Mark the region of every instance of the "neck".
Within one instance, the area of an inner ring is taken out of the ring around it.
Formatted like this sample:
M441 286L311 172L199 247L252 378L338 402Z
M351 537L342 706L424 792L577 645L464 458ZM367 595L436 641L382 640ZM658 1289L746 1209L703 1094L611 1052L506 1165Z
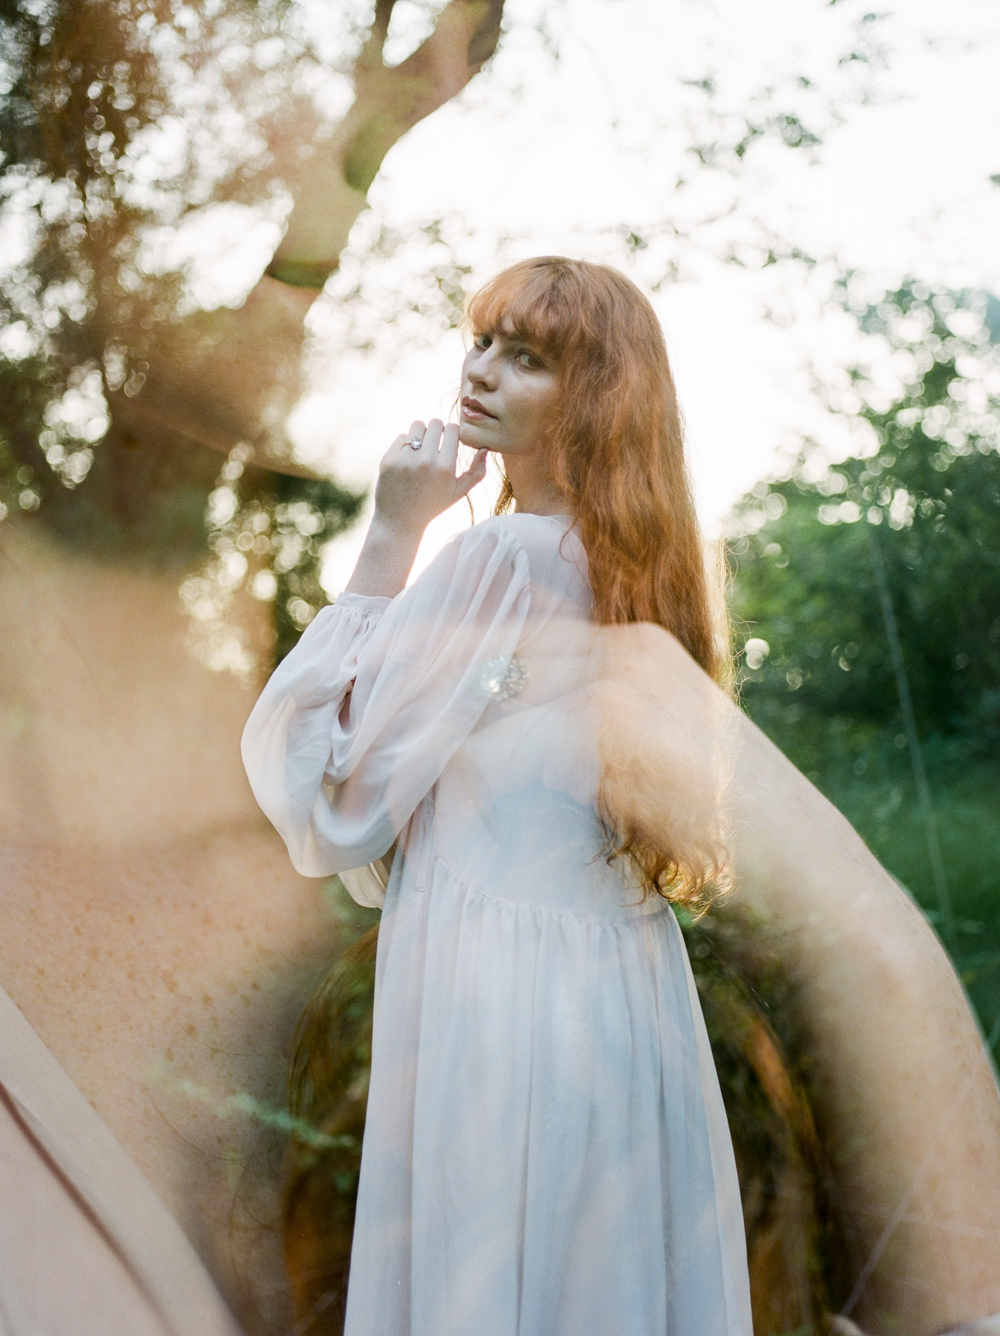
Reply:
M238 755L240 731L271 660L270 606L237 595L227 612L225 627L194 627L180 598L181 575L141 573L71 551L31 521L7 520L0 528L0 781L0 835L17 842L96 846L156 844L226 825L259 819ZM238 636L259 664L258 680L241 680L228 671L212 671L198 656L197 630Z
M541 465L537 451L529 455L503 455L504 470L512 488L518 512L545 515L558 515L571 513L570 500L557 486L549 471Z

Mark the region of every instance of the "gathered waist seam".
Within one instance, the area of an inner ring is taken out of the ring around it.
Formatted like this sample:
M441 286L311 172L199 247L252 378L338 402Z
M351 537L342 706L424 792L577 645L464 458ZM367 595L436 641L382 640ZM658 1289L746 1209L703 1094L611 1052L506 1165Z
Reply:
M641 914L619 917L602 917L513 900L488 891L477 882L458 873L449 863L431 848L416 853L416 869L411 869L412 882L409 888L417 893L425 893L433 884L435 871L439 868L458 888L510 909L527 911L537 915L603 927L631 929L660 918L671 911L670 903L663 899L662 906Z

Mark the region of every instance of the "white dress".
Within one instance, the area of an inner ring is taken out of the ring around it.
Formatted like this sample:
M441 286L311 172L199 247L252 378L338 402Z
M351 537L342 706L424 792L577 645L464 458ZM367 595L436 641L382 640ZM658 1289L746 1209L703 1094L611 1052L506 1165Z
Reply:
M681 934L669 905L657 896L643 901L625 867L607 864L595 802L599 770L584 686L593 628L585 554L567 518L525 514L488 520L454 539L410 589L391 600L346 594L318 615L266 686L243 735L244 760L255 793L302 873L318 877L368 864L399 839L380 927L371 1079L348 1294L345 1336L752 1336L745 1244L736 1168L714 1065Z

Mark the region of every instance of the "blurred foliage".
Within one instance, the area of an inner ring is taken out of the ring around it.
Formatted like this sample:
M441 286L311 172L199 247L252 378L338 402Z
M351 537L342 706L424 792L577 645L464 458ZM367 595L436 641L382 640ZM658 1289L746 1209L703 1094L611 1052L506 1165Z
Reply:
M887 868L916 896L933 921L938 916L933 879L872 556L881 555L900 640L956 918L956 962L988 1031L1000 1015L1000 371L1000 303L983 293L936 292L914 281L872 303L857 299L847 280L840 293L873 354L870 364L853 366L844 385L830 392L830 408L851 417L863 438L863 453L830 469L817 448L807 441L783 478L757 485L735 510L731 529L732 608L741 637L742 702L749 714L846 815Z
M209 17L156 0L114 5L98 0L39 4L3 0L0 4L0 201L7 251L0 264L0 416L8 450L33 474L33 491L39 498L57 482L72 489L85 478L109 423L104 388L136 396L146 379L149 336L154 327L174 320L189 296L185 261L166 254L168 233L213 199L252 201L264 190L258 138L249 129L265 104L259 82L239 78L252 53L245 5ZM232 56L226 69L210 59L224 46ZM30 495L22 507L37 508Z
M342 1332L369 1082L375 978L375 958L380 912L355 905L337 877L329 883L331 904L342 924L349 944L325 977L300 1018L293 1042L289 1076L290 1108L295 1119L313 1129L313 1136L291 1138L286 1159L285 1250L301 1322L295 1330L305 1336L333 1336Z
M328 600L320 581L322 546L356 519L365 495L348 491L328 480L304 478L251 468L252 449L239 445L231 451L212 490L203 501L204 543L200 557L180 585L180 599L190 618L192 630L191 648L209 667L251 676L256 666L228 612L236 594L245 588L256 599L274 604L275 656L278 661L293 647L304 628Z
M151 331L177 323L207 296L209 306L227 303L226 294L208 289L196 263L164 245L213 200L268 210L275 172L257 129L260 118L280 98L292 73L321 66L287 0L189 7L162 0L32 4L22 0L0 0L0 217L9 246L0 259L0 521L13 512L31 516L61 542L102 560L182 574L181 595L198 631L199 650L214 667L242 671L250 661L225 617L234 596L245 584L261 600L274 600L278 656L286 652L326 598L319 582L321 546L356 519L364 498L329 481L280 475L252 467L252 450L240 444L227 457L178 435L167 448L113 425L109 393L137 399L148 376ZM346 53L361 39L363 7L349 4L341 15Z
M826 1331L826 1318L841 1307L850 1290L848 1243L840 1229L827 1188L832 1178L813 1120L793 985L781 961L774 936L762 934L742 911L722 901L700 918L678 911L720 1081L737 1164L746 1234L754 1329L758 1336Z
M345 529L358 517L365 498L363 493L350 492L327 480L312 480L274 474L276 485L272 512L274 529L272 544L276 582L275 614L277 637L276 655L279 660L293 647L302 631L318 610L329 601L320 581L321 549L331 538Z

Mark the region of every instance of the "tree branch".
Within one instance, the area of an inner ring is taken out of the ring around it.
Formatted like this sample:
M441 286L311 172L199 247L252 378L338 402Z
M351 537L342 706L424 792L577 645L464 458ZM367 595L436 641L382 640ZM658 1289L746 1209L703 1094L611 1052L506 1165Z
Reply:
M367 192L388 151L409 129L459 93L497 49L504 0L452 0L441 13L431 35L400 66L386 67L383 52L395 0L377 0L371 31L354 66L355 101L338 129L322 162L293 172L285 179L296 201L285 237L268 271L272 276L297 285L319 287L336 267L351 225L365 205Z

